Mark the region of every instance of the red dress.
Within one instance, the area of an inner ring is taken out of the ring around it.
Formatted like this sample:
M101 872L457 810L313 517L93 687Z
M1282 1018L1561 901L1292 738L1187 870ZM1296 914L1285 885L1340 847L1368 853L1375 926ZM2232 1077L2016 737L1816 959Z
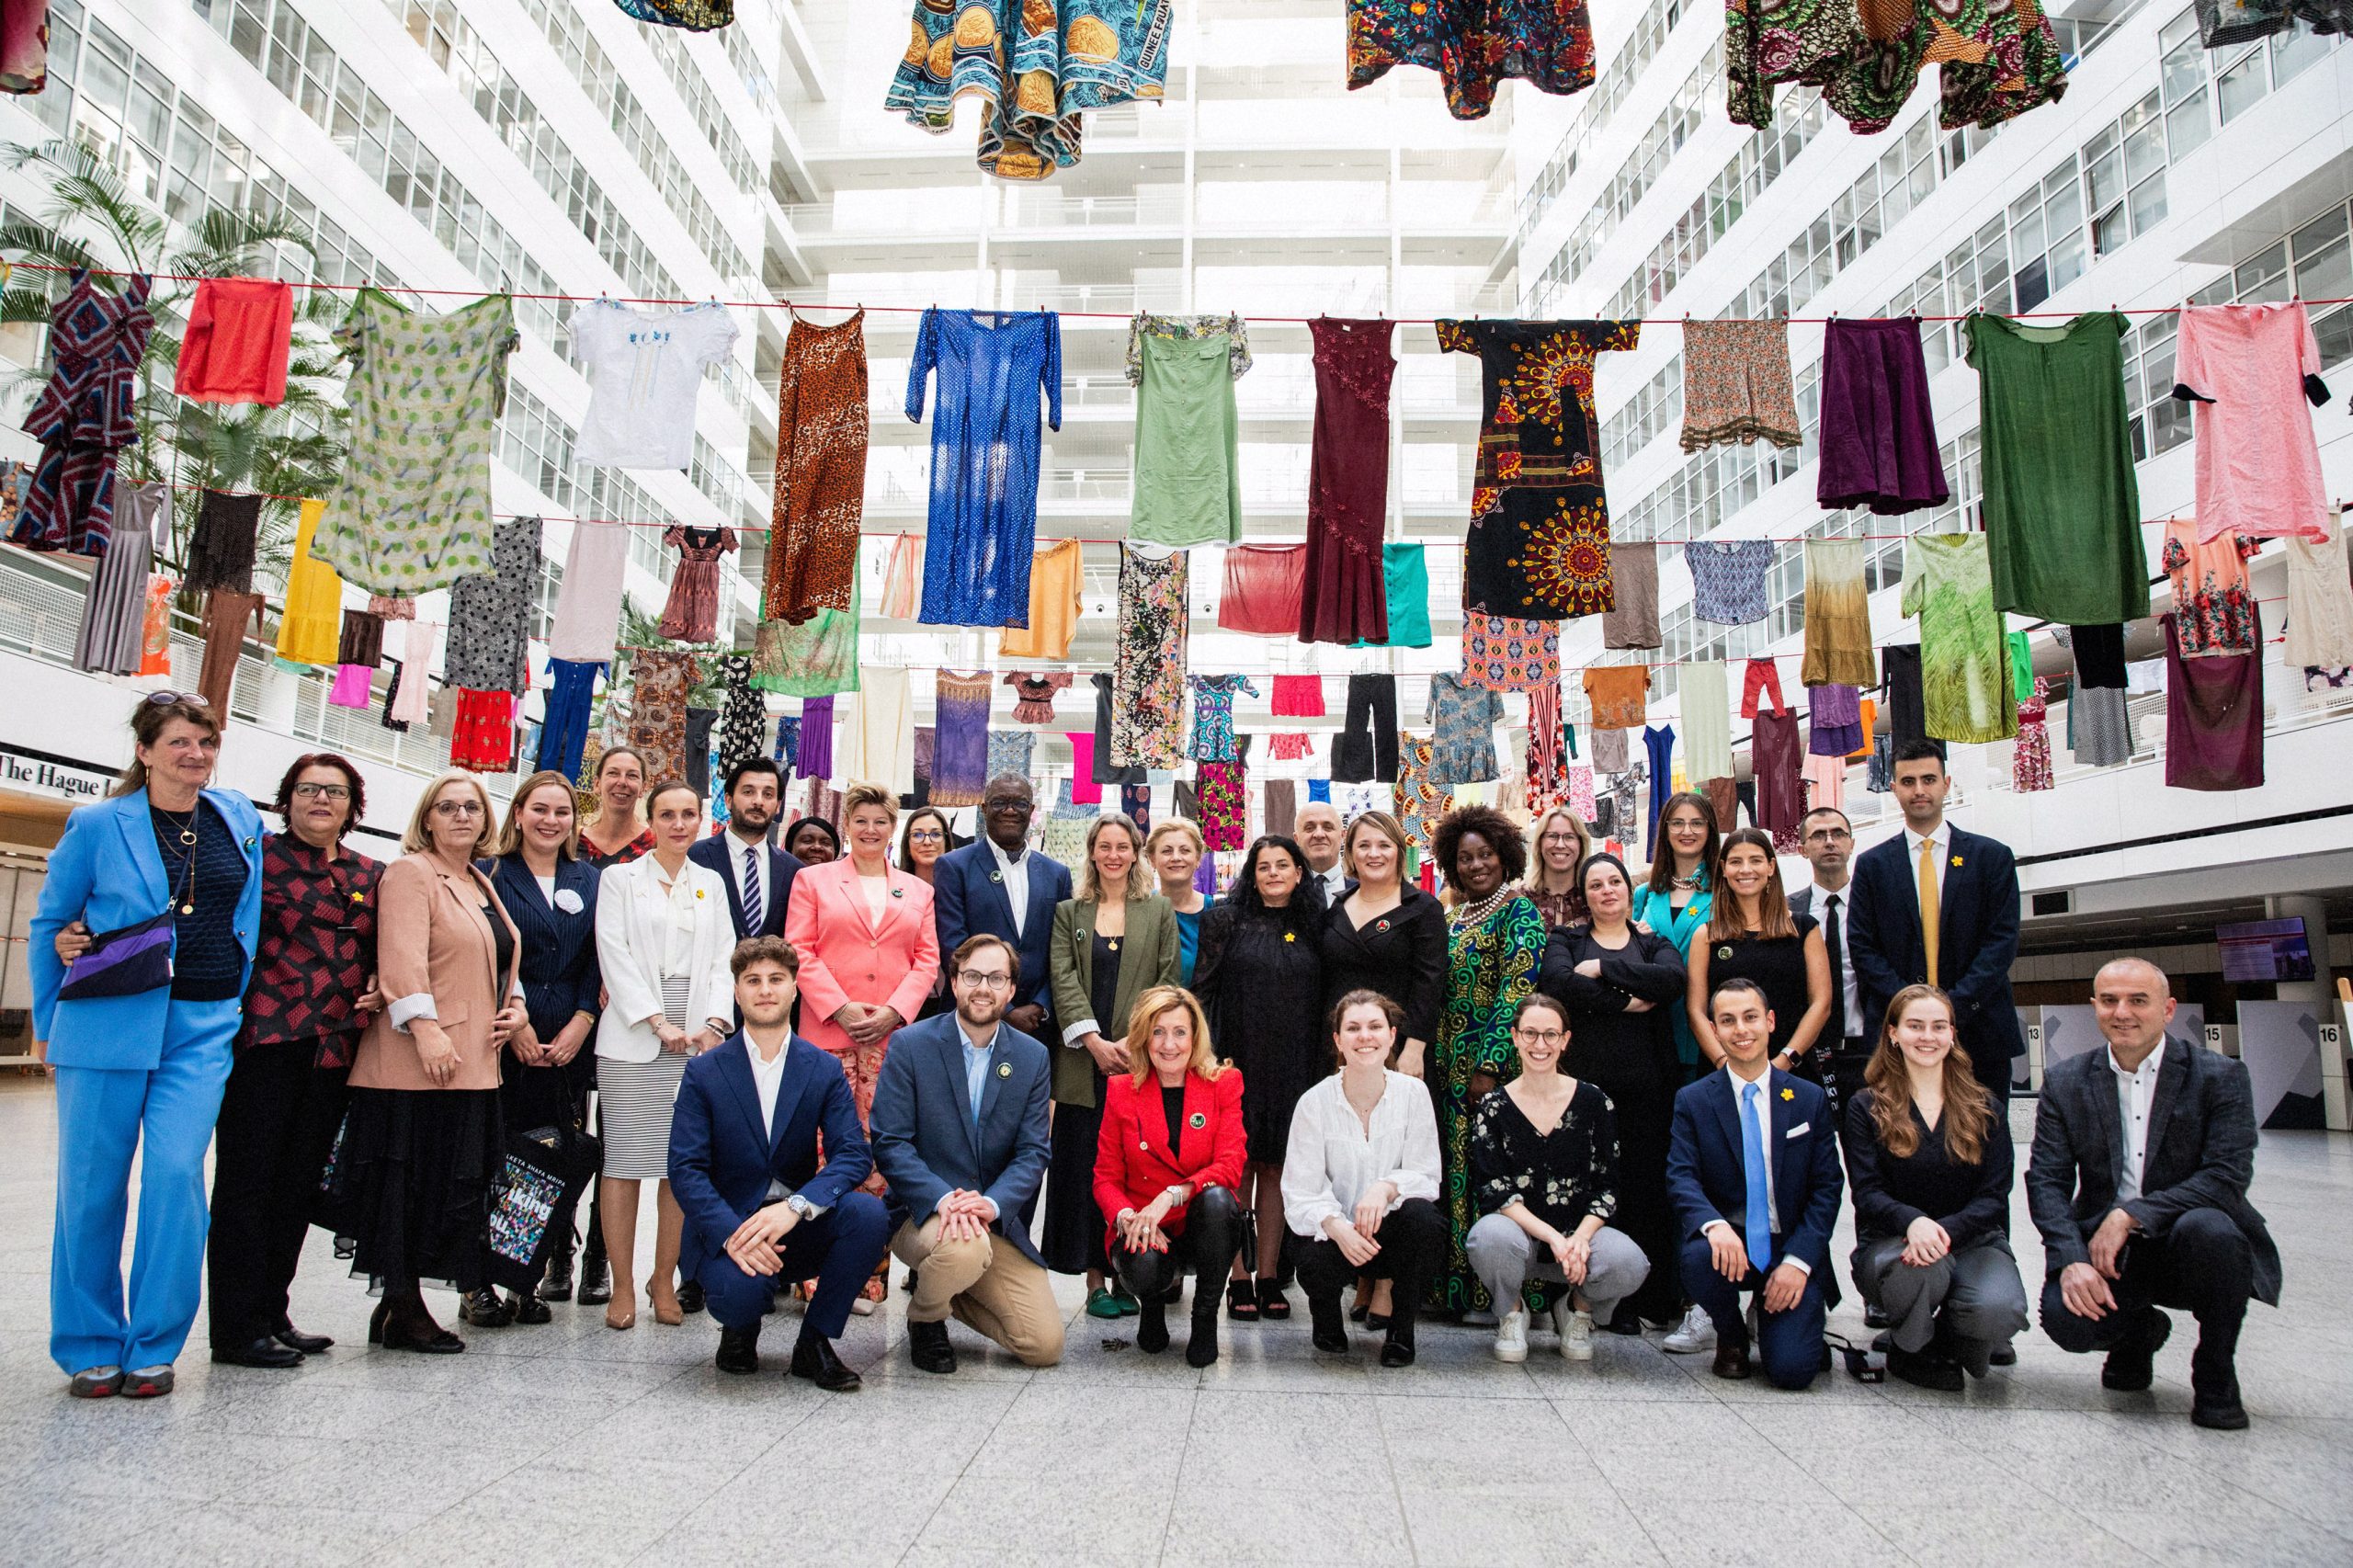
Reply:
M1389 474L1389 406L1394 363L1390 348L1392 323L1321 318L1311 323L1317 391L1312 446L1306 562L1298 634L1305 642L1386 643L1389 633L1382 550Z

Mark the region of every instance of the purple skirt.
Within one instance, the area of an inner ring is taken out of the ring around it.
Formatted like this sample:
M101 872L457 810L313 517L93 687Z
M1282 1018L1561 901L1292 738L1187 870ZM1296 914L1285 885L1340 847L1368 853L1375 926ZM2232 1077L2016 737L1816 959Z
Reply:
M1810 720L1807 752L1812 756L1839 757L1850 756L1863 745L1859 690L1851 685L1831 684L1808 687Z
M829 779L833 770L834 713L835 699L829 696L804 699L801 719L796 772L804 778Z
M2183 658L2174 614L2160 618L2165 632L2166 687L2165 785L2193 790L2223 791L2260 788L2265 781L2263 687L2260 653ZM2260 624L2255 630L2260 648Z
M960 677L942 671L937 679L936 728L928 796L930 804L945 808L981 804L987 777L991 674Z
M1825 327L1818 435L1818 503L1825 508L1866 507L1879 515L1894 516L1945 503L1949 494L1938 449L1916 319L1832 321Z

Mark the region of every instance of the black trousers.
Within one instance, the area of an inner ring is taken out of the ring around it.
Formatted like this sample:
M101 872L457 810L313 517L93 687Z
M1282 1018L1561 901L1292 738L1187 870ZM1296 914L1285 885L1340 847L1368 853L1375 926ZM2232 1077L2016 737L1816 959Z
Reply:
M1398 769L1398 732L1395 676L1383 674L1358 674L1348 678L1344 733L1334 741L1331 778L1343 782L1395 781Z
M238 1051L224 1091L216 1128L207 1290L211 1346L220 1349L240 1348L286 1327L290 1286L297 1271L326 1161L348 1103L348 1069L314 1066L319 1040L249 1045Z
M1296 1258L1297 1279L1312 1302L1320 1299L1336 1305L1341 1290L1359 1276L1393 1281L1394 1321L1406 1321L1425 1298L1446 1256L1449 1237L1445 1220L1435 1204L1423 1199L1408 1199L1384 1218L1374 1239L1381 1249L1362 1268L1349 1262L1337 1244L1327 1238L1290 1238Z
M1152 1301L1167 1293L1189 1270L1198 1276L1196 1308L1205 1301L1214 1307L1221 1280L1230 1269L1241 1240L1241 1213L1233 1190L1215 1185L1199 1191L1185 1210L1183 1232L1172 1238L1166 1252L1133 1252L1116 1240L1108 1248L1112 1269L1140 1301Z
M2110 1285L2119 1308L2097 1320L2079 1316L2066 1307L2056 1271L2047 1278L2041 1301L2041 1323L2050 1338L2069 1352L2107 1351L2140 1328L2151 1305L2190 1311L2200 1326L2200 1343L2192 1360L2193 1387L2215 1373L2228 1378L2247 1302L2253 1294L2252 1245L2232 1219L2220 1210L2200 1207L2182 1214L2162 1238L2138 1233L2126 1244L2120 1278Z

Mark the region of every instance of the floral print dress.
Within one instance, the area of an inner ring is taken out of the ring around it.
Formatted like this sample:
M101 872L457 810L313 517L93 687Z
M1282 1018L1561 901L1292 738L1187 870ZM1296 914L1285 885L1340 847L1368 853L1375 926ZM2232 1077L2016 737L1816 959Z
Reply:
M2044 677L2035 676L2030 696L2018 703L2018 733L2013 755L2015 790L2019 793L2046 791L2054 788L2047 722L2048 680Z
M1110 764L1116 767L1176 767L1184 760L1184 707L1188 632L1187 554L1180 552L1158 560L1123 545L1120 549L1119 628L1114 674Z
M1237 694L1259 695L1258 689L1246 676L1214 676L1189 678L1195 706L1190 756L1203 762L1231 762L1239 758L1231 708Z
M1471 1179L1472 1075L1482 1069L1495 1075L1499 1086L1518 1075L1518 1064L1510 1036L1510 1017L1518 1002L1532 991L1548 935L1541 914L1531 901L1517 890L1498 906L1469 920L1460 909L1449 916L1445 1004L1432 1045L1427 1081L1435 1105L1442 1160L1441 1203L1449 1232L1448 1256L1433 1288L1436 1308L1455 1312L1485 1309L1488 1295L1469 1264L1464 1241L1478 1214Z
M1506 78L1519 78L1548 94L1569 95L1591 86L1595 74L1595 47L1585 0L1349 0L1347 14L1347 85L1352 91L1378 80L1395 65L1415 65L1439 72L1449 111L1457 119L1478 119L1491 111L1498 85Z

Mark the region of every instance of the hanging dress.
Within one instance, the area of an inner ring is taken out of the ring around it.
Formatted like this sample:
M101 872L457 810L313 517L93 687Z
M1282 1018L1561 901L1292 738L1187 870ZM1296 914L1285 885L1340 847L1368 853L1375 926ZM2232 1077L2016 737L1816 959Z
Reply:
M1982 743L2009 738L2016 734L2017 714L2001 615L1995 609L1985 534L1934 534L1915 536L1908 541L1900 613L1919 619L1922 639L1917 652L1922 698L1922 723L1927 735L1949 742Z
M695 656L683 653L635 648L628 650L631 682L627 744L642 753L648 791L665 779L685 778L688 700L697 675Z
M883 591L878 613L885 619L914 620L919 613L920 574L924 551L921 536L904 533L894 536L886 562Z
M1079 540L1063 540L1034 552L1030 571L1028 626L1000 631L999 657L1058 660L1067 657L1081 607L1084 546Z
M927 379L937 370L938 384L932 425L930 489L922 602L922 621L940 626L1027 627L1040 457L1040 392L1044 392L1047 423L1059 431L1062 415L1062 368L1059 317L1051 312L946 311L934 307L924 312L909 374L905 409L911 422L923 418Z
M527 517L499 524L492 536L492 571L461 578L449 591L449 631L445 654L444 679L455 688L522 694L528 687L528 644L540 577L541 520Z
M673 577L659 631L663 637L696 644L716 640L722 557L738 548L737 537L733 528L703 528L673 525L665 530L664 542L678 550L681 558Z
M1177 548L1240 540L1242 518L1238 469L1238 417L1233 382L1249 363L1246 347L1237 354L1224 330L1199 330L1197 324L1178 319L1176 331L1148 330L1145 316L1131 324L1131 347L1140 369L1130 378L1138 390L1130 539Z
M843 323L820 327L793 313L780 369L778 451L763 590L763 619L801 622L822 608L854 608L870 429L868 372L861 309Z
M2048 680L2038 676L2033 678L2030 696L2018 703L2018 733L2013 755L2014 789L2019 793L2045 791L2054 788L2047 722Z
M116 470L120 451L139 439L134 412L138 392L137 372L156 322L146 305L153 278L133 273L120 295L102 291L87 268L74 268L67 290L51 312L51 376L21 426L43 447L8 540L32 550L102 556L110 536L116 502Z
M720 725L719 755L715 762L722 779L735 765L759 757L768 735L764 695L751 686L751 658L745 654L730 653L721 658L722 682L725 695Z
M1184 761L1184 710L1188 633L1187 556L1181 552L1158 560L1121 545L1111 761L1117 767L1176 767Z
M1584 0L1547 0L1543 3L1499 5L1493 0L1349 0L1347 17L1347 85L1351 91L1372 84L1396 65L1416 65L1438 72L1449 113L1458 119L1480 119L1491 111L1501 81L1519 78L1543 93L1570 96L1592 85L1595 74L1595 42Z
M137 675L141 665L145 598L153 556L152 540L168 533L168 491L159 481L131 486L119 498L109 546L93 573L75 643L74 667L88 672L122 676Z
M343 585L333 568L312 558L311 544L326 506L323 500L304 500L301 506L276 648L278 657L295 664L323 665L335 663ZM417 678L420 689L424 673L420 670Z
M987 778L987 744L993 675L984 671L962 676L943 669L937 674L934 747L928 803L944 809L980 805Z
M1343 320L1325 317L1310 322L1316 394L1310 463L1305 577L1298 629L1302 641L1386 643L1391 632L1381 548L1386 525L1389 476L1389 416L1395 360L1391 349L1392 324L1385 320Z

